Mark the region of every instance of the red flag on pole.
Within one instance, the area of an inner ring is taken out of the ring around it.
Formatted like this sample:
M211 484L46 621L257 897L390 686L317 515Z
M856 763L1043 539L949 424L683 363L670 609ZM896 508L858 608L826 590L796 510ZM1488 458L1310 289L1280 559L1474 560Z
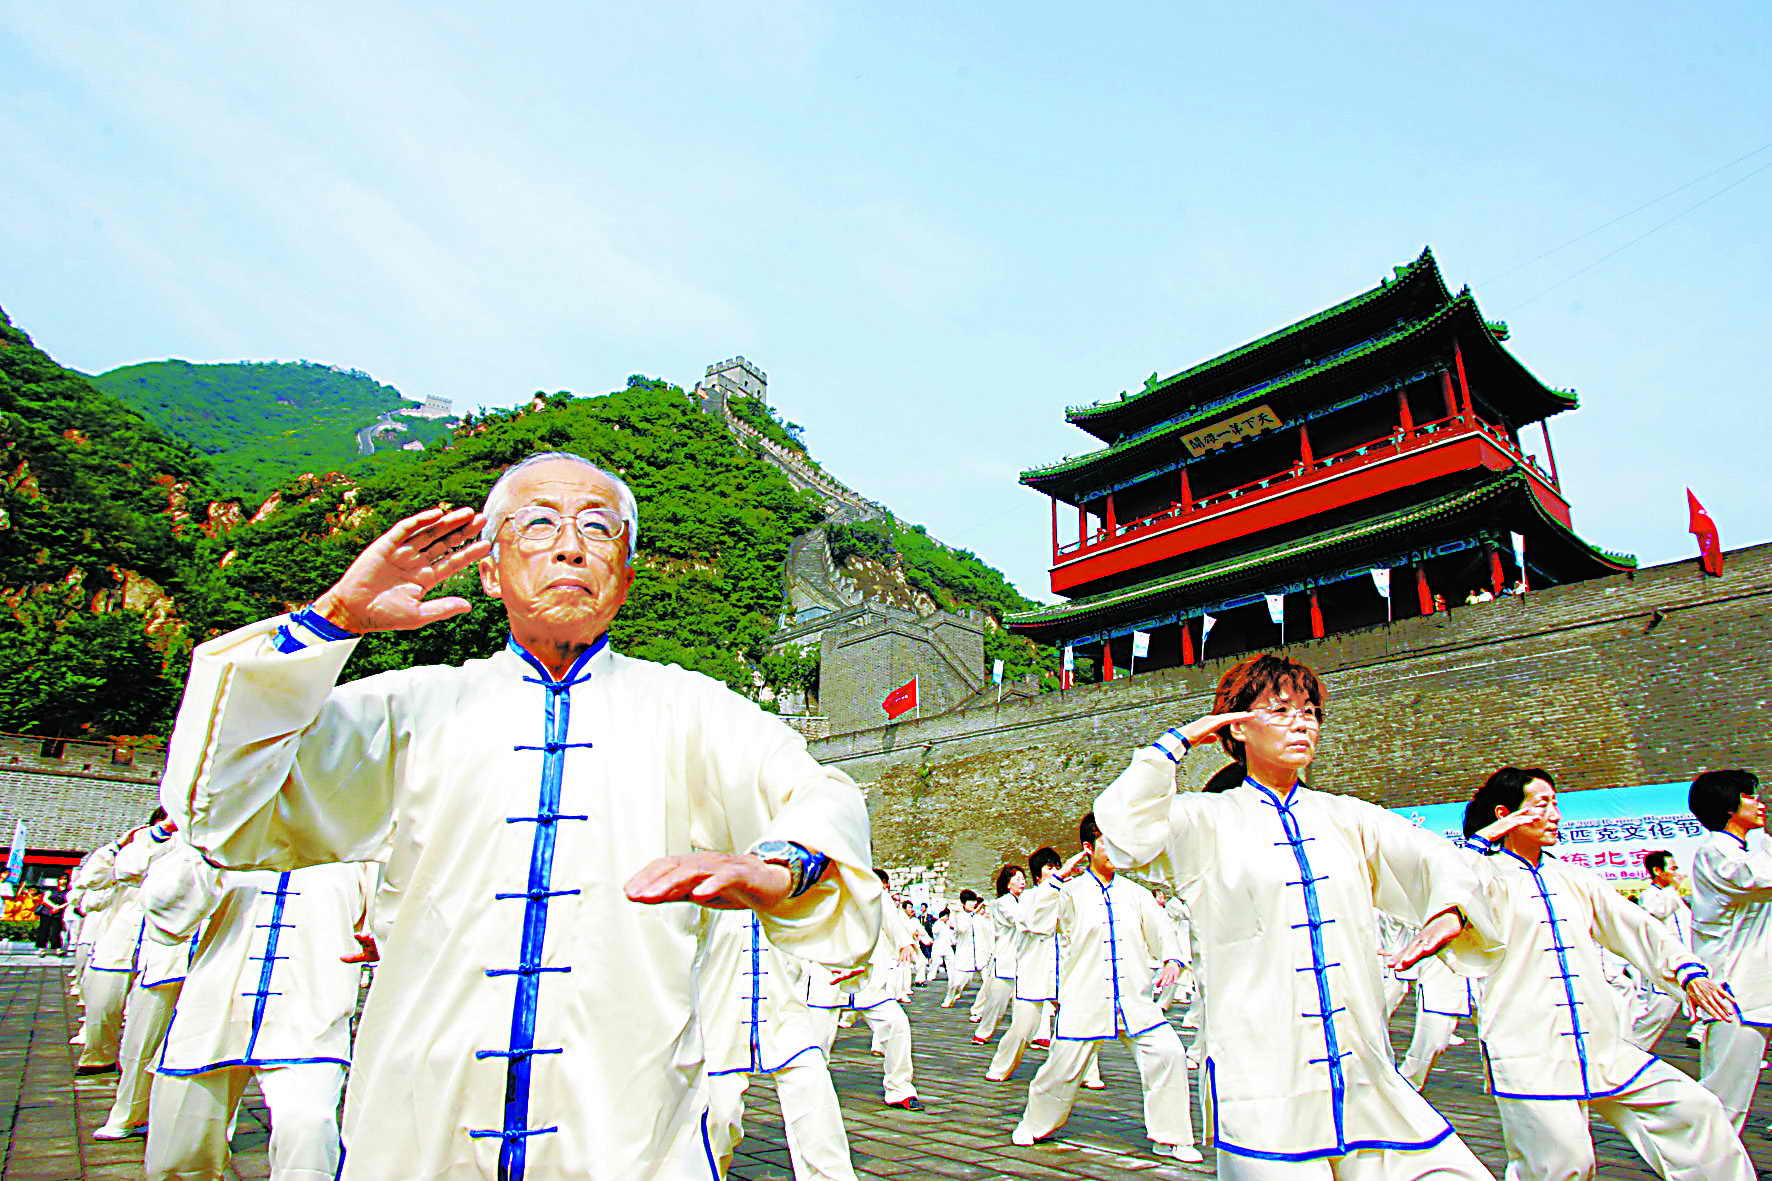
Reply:
M882 707L889 719L894 719L918 706L918 680L914 676L911 681L889 693L882 702Z
M1705 573L1715 576L1723 575L1723 559L1719 533L1716 525L1708 513L1688 487L1687 492L1689 507L1689 532L1695 536L1699 547L1701 567Z

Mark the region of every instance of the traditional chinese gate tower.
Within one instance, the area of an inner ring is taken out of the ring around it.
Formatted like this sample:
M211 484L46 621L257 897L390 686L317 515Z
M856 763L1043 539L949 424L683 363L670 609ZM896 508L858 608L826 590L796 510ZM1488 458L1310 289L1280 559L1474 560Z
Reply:
M1500 596L1521 580L1511 535L1523 536L1527 584L1535 589L1634 568L1636 559L1595 548L1574 533L1545 420L1577 405L1575 394L1546 387L1506 350L1507 326L1484 321L1469 290L1450 294L1429 250L1389 281L1299 322L1109 402L1070 408L1065 416L1106 445L1087 454L1023 472L1021 482L1052 497L1052 590L1070 602L1009 617L1012 630L1100 657L1105 676L1128 665L1133 630L1151 633L1150 653L1136 662L1143 671L1279 644L1266 596L1284 595L1284 639L1302 640L1462 604L1473 589ZM1520 432L1537 423L1545 459L1528 453ZM1391 602L1381 596L1373 570L1389 571ZM1208 642L1201 645L1204 616L1215 620Z

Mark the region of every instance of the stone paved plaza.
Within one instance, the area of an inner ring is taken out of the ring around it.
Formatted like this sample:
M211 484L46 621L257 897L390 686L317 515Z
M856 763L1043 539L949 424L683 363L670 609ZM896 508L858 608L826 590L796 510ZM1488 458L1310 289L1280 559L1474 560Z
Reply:
M1071 1121L1052 1142L1017 1149L1007 1141L1042 1053L1035 1050L1008 1085L983 1081L988 1053L970 1043L964 1003L951 1011L938 1008L939 990L918 988L911 1004L917 1082L928 1111L910 1114L881 1105L879 1059L870 1055L866 1023L840 1032L832 1065L859 1175L865 1178L1177 1178L1211 1176L1211 1164L1187 1167L1149 1155L1140 1120L1138 1081L1130 1054L1115 1043L1102 1053L1105 1092L1083 1092ZM74 1081L71 1037L79 1010L66 997L62 964L13 959L0 966L0 1181L141 1178L141 1141L100 1144L89 1138L108 1110L114 1086L112 1075ZM1474 1041L1448 1051L1429 1080L1427 1093L1499 1178L1505 1161L1493 1102L1481 1092ZM772 1085L761 1079L748 1095L747 1132L731 1176L749 1181L773 1181L792 1177ZM236 1172L241 1181L268 1178L266 1113L253 1088L234 1140ZM1608 1126L1596 1124L1601 1178L1634 1181L1654 1176ZM1772 1176L1772 1139L1763 1135L1770 1096L1762 1085L1747 1139L1761 1177ZM1678 1068L1695 1073L1695 1053L1670 1036L1658 1049ZM1413 1001L1405 1001L1391 1033L1399 1050L1407 1041ZM1459 1034L1473 1038L1468 1022Z

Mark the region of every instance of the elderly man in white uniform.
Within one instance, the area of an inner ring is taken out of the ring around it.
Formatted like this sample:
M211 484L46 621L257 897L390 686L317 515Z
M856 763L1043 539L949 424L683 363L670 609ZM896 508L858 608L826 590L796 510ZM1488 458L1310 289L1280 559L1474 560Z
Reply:
M1492 911L1499 926L1495 937L1464 933L1444 952L1456 966L1488 979L1478 1027L1509 1158L1507 1181L1570 1181L1595 1177L1597 1165L1589 1127L1591 1111L1615 1126L1659 1175L1672 1181L1752 1181L1754 1170L1716 1098L1683 1073L1626 1041L1626 1007L1604 976L1602 947L1628 961L1641 975L1681 988L1698 1009L1716 1018L1730 1015L1726 996L1699 962L1655 920L1587 868L1563 863L1547 852L1557 842L1560 819L1553 782L1544 770L1505 767L1492 774L1467 806L1463 825Z
M1096 816L1115 866L1149 871L1170 881L1185 899L1200 932L1206 1005L1207 1087L1216 1123L1217 1176L1225 1181L1334 1177L1341 1180L1490 1177L1442 1116L1394 1070L1386 1024L1375 906L1424 928L1394 967L1406 967L1456 935L1479 902L1474 871L1451 844L1360 798L1312 790L1302 783L1321 734L1324 689L1309 667L1265 654L1240 661L1220 681L1213 714L1158 736L1096 801ZM1246 777L1242 785L1221 793L1176 792L1176 768L1192 746L1220 733Z
M1078 829L1083 848L1057 875L1039 887L1027 918L1035 932L1057 934L1063 946L1055 1040L1047 1060L1031 1080L1024 1114L1011 1135L1013 1144L1027 1146L1051 1134L1067 1122L1086 1068L1096 1062L1102 1041L1119 1040L1133 1050L1144 1094L1143 1117L1155 1154L1190 1163L1203 1160L1195 1144L1191 1118L1186 1053L1181 1041L1152 998L1153 980L1157 990L1176 981L1182 966L1175 927L1145 888L1116 874L1102 847L1093 814L1083 816Z
M815 763L794 731L708 677L615 654L607 630L630 590L638 514L627 486L579 456L548 452L513 466L493 487L484 514L441 506L404 519L370 545L312 606L200 645L171 747L164 797L194 845L225 867L278 868L388 856L376 920L382 960L362 1018L345 1119L345 1181L387 1178L711 1177L714 1168L705 1133L706 1080L692 969L706 934L703 906L754 908L776 946L827 964L851 964L867 954L879 931L881 887L872 872L865 804L848 778ZM441 582L476 563L485 592L502 601L512 634L503 650L459 667L421 667L335 684L362 633L420 627L469 610L463 598L425 599Z
M256 1079L269 1107L272 1127L269 1151L273 1181L331 1181L341 1165L337 1110L351 1058L350 1021L358 1002L361 974L358 935L367 931L378 870L373 863L315 865L291 871L221 871L206 863L188 844L176 840L151 866L141 891L152 939L180 949L202 928L161 1053L151 1094L145 1168L148 1181L221 1181L227 1175L229 1127L248 1082Z
M1772 1022L1772 858L1764 839L1766 808L1758 796L1759 778L1745 769L1703 772L1692 784L1688 801L1694 816L1712 832L1693 855L1692 872L1694 951L1728 984L1738 1021L1712 1023L1705 1028L1702 1045L1700 1082L1721 1100L1738 1133L1743 1127L1762 1066Z
M743 1137L743 1098L753 1074L770 1074L774 1078L794 1174L799 1181L856 1181L847 1140L817 1021L802 999L797 963L776 951L767 941L755 912L740 910L716 915L700 980L701 1012L710 1078L709 1139L722 1175Z

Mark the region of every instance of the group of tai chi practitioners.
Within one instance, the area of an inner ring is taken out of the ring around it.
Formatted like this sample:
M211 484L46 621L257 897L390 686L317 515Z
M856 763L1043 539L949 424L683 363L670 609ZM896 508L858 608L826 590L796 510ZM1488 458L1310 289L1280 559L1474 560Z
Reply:
M1557 792L1547 771L1503 767L1474 794L1460 847L1370 803L1304 785L1323 728L1324 689L1310 668L1273 655L1242 660L1222 679L1212 714L1157 735L1076 821L1079 853L1036 852L927 933L874 867L863 797L778 720L710 678L613 652L607 630L631 588L639 512L625 483L581 457L550 451L507 468L479 510L441 505L393 525L311 604L202 644L194 654L156 817L89 856L73 883L82 933L83 1073L119 1071L117 1101L100 1137L145 1136L150 1179L220 1179L241 1091L255 1077L270 1108L275 1178L719 1178L734 1156L750 1076L773 1075L797 1177L854 1177L827 1060L839 1024L865 1019L881 1059L883 1101L919 1112L905 999L933 958L948 968L947 1006L979 980L977 1044L1009 1018L984 1077L1006 1083L1031 1046L1047 1049L1009 1139L1031 1145L1061 1128L1108 1039L1132 1049L1143 1085L1145 1128L1159 1156L1199 1162L1188 1076L1197 1067L1220 1178L1488 1178L1490 1174L1418 1089L1452 1025L1419 1029L1409 1078L1394 1065L1387 1029L1396 972L1416 968L1420 993L1464 998L1479 980L1478 1031L1514 1178L1593 1177L1589 1111L1606 1117L1665 1178L1752 1178L1739 1135L1772 1024L1772 869L1754 777L1711 771L1692 785L1693 810L1714 835L1693 860L1691 913L1632 905L1595 875L1557 860ZM507 646L465 665L416 667L339 683L361 636L446 620L470 604L430 593L470 566L509 617ZM1704 1020L1703 1085L1650 1055L1632 1029L1663 1031L1682 1009ZM1203 791L1176 790L1179 764L1207 744L1231 756ZM1195 1043L1186 1047L1162 1009L1178 998ZM1608 955L1631 966L1636 993L1615 991ZM352 1037L364 962L376 968ZM1163 900L1126 872L1174 891Z

